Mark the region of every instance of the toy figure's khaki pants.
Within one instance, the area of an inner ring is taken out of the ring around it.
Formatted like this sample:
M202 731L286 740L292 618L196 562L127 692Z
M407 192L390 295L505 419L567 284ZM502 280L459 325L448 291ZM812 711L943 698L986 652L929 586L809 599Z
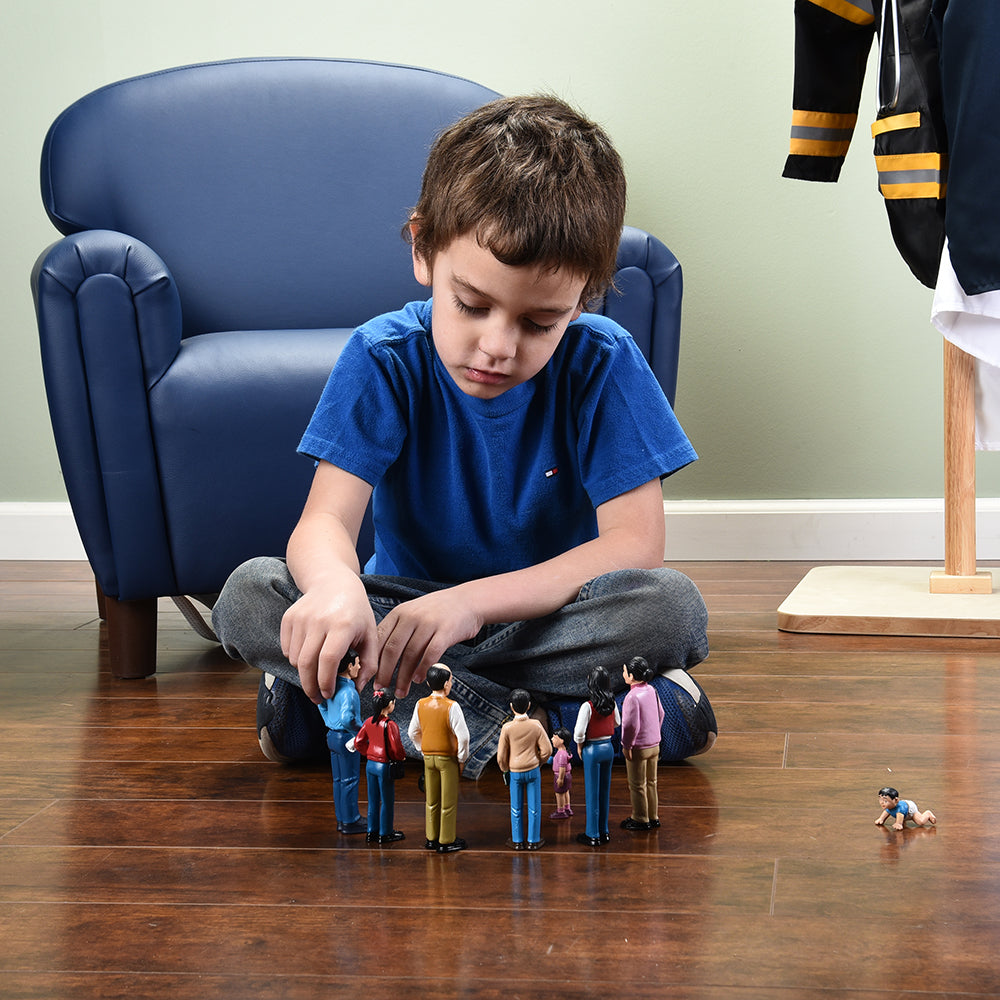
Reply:
M632 818L643 823L647 823L658 818L657 761L659 753L659 744L646 748L633 748L631 760L626 759L626 768L631 801Z
M426 839L443 845L450 844L456 839L457 813L457 804L459 788L459 770L458 761L451 756L431 755L424 755L426 808L425 813Z

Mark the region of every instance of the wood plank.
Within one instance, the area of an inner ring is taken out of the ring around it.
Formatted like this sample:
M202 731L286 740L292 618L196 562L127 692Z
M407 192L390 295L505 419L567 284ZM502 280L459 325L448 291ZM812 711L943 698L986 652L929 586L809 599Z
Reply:
M253 727L258 674L193 634L168 602L160 602L159 673L147 681L114 681L108 670L105 631L89 614L93 583L86 564L0 564L0 724L0 997L9 998L207 997L380 995L407 998L632 995L676 1000L923 997L1000 996L998 887L1000 844L982 806L1000 793L1000 645L986 639L779 633L774 610L810 567L793 563L685 564L709 604L711 656L693 672L716 708L721 736L709 754L660 770L660 831L633 835L616 828L630 811L624 768L615 767L612 790L612 842L596 851L575 842L585 818L582 773L573 789L574 818L551 821L551 776L543 775L543 850L530 856L509 851L509 796L495 767L460 788L459 830L470 849L445 858L423 851L423 801L414 769L397 785L397 825L408 839L384 849L336 833L328 762L283 768L261 758ZM887 782L938 814L937 827L896 832L875 827L877 788Z

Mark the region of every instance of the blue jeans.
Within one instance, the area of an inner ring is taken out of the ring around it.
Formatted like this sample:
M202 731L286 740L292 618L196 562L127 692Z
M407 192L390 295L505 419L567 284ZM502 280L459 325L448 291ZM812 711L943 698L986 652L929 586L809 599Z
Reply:
M609 815L611 772L614 755L613 744L610 739L588 741L583 745L582 756L585 784L586 806L586 836L593 838L609 835Z
M360 777L360 755L346 750L346 744L355 734L340 730L327 730L327 743L330 753L335 814L339 824L349 824L361 820L358 805L358 788Z
M528 843L538 843L541 839L541 771L539 766L528 771L520 772L510 772L509 777L512 841L516 843L524 843L524 814L526 801L528 822L527 839Z
M385 836L392 834L394 830L394 781L391 776L389 764L368 759L366 766L366 776L368 803L367 810L367 833Z
M509 715L510 692L516 687L526 688L539 706L551 698L587 699L586 676L595 665L607 665L617 689L625 689L620 666L636 655L644 656L658 674L673 668L690 669L707 656L707 613L703 599L691 580L675 570L660 568L651 570L625 569L605 574L587 582L573 602L542 618L484 627L477 636L451 647L440 659L454 671L450 697L460 703L471 735L470 755L463 774L475 779L494 756L502 724ZM260 556L238 567L228 580L213 609L213 627L230 656L299 686L299 676L280 651L280 625L283 614L301 596L282 558ZM376 621L380 621L398 604L444 587L438 584L366 574L363 579ZM408 756L420 757L406 735L414 703L429 693L426 685L414 685L407 698L397 702L396 714ZM370 690L362 693L362 715L371 715Z

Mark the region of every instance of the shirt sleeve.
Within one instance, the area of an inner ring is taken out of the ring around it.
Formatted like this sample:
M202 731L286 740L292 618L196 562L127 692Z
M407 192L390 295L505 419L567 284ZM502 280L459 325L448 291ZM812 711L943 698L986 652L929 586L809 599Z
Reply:
M398 454L407 433L407 422L398 380L406 376L400 366L393 364L392 351L375 345L363 326L352 334L337 361L298 447L299 452L314 459L327 461L375 486Z
M505 772L509 770L509 733L505 725L501 730L497 750L497 759L500 769Z
M586 734L591 716L591 705L589 701L586 701L581 704L574 730L573 738L575 743L579 745L584 743L586 739Z
M408 736L419 752L421 749L421 731L418 708L414 706L408 728Z
M457 758L460 764L464 764L469 754L470 734L461 707L453 701L449 713L449 721L458 743Z
M623 702L621 716L621 743L623 748L631 749L635 744L639 723L639 715L637 699L629 693L625 698Z
M551 756L553 752L553 746L542 724L538 722L538 731L539 735L537 744L539 757L539 765L544 764Z
M401 761L405 759L405 750L402 744L400 731L398 726L394 721L390 720L386 724L387 746L387 755L390 760L395 761Z

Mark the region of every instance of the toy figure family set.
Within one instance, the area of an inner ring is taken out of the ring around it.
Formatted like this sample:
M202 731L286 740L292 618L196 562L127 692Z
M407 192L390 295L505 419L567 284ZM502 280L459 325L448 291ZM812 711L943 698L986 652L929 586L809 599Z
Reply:
M610 841L609 818L613 731L620 725L633 813L620 825L631 832L658 829L657 763L664 710L654 689L647 684L653 672L643 657L636 657L623 667L623 677L629 688L619 714L607 669L597 666L588 676L589 699L582 703L573 736L584 767L586 799L586 832L578 834L577 841L596 848ZM396 698L384 688L373 693L373 715L362 724L356 681L360 668L359 658L351 652L342 660L334 694L319 707L327 728L338 831L347 834L366 832L368 843L388 844L404 839L405 834L394 829L394 768L406 758L397 724L390 719ZM425 821L425 848L444 854L465 849L466 841L456 835L459 779L469 751L469 733L461 707L449 697L453 682L452 671L442 663L428 668L426 680L431 693L417 702L407 732L424 761ZM509 706L515 717L501 726L496 756L510 790L511 849L533 851L541 848L541 767L551 758L558 809L549 818L570 818L571 762L568 748L569 730L557 730L551 740L540 720L528 715L532 707L530 694L522 688L512 691ZM361 756L365 756L368 797L367 821L362 821L357 804Z
M524 823L512 813L512 845L533 849L541 843L534 772L552 748L524 720L522 691L551 713L555 704L581 712L571 736L556 734L561 813L570 816L568 741L580 747L588 804L585 843L606 843L614 713L609 680L588 678L580 663L622 664L639 654L662 686L621 718L634 800L629 830L655 828L655 700L688 698L676 714L687 739L671 760L705 751L715 739L715 720L703 691L686 673L708 655L706 603L689 577L664 565L665 530L661 481L698 458L644 356L626 329L588 307L616 294L612 286L624 224L626 189L623 162L603 129L553 96L498 98L442 131L430 150L417 203L404 221L415 279L433 294L362 324L352 333L336 362L297 450L315 464L313 483L283 558L265 554L234 569L213 608L213 627L228 653L260 670L256 729L264 756L281 764L332 753L338 830L388 842L400 838L392 823L392 765L399 757L398 728L423 752L427 799L426 846L444 854L464 847L455 830L458 775L476 779L500 747L513 790L530 796ZM366 750L370 805L367 823L349 803L359 781L359 747ZM356 545L370 500L375 553L362 567ZM337 673L351 649L350 669Z

